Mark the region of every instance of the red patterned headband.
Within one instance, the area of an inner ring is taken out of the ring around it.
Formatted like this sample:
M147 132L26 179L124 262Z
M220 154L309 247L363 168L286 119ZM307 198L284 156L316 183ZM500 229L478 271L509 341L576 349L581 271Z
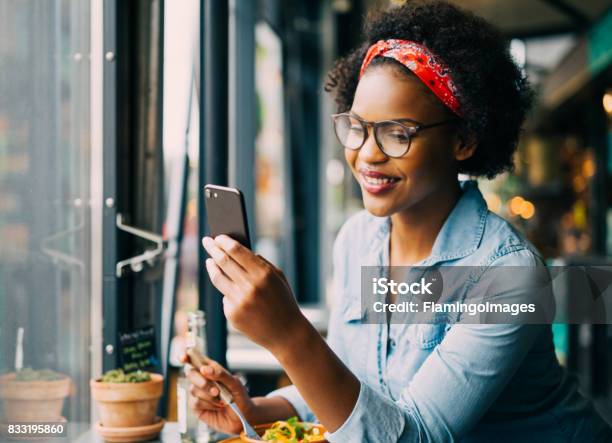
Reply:
M413 41L394 39L381 40L370 46L363 61L360 72L360 79L372 60L378 56L393 58L409 69L449 108L456 114L461 116L459 100L456 87L450 75L449 68L424 46Z

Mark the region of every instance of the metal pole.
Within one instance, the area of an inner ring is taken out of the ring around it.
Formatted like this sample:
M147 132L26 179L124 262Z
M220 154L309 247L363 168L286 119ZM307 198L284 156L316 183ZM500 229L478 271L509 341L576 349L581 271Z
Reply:
M201 135L200 140L199 218L199 233L201 238L207 231L205 209L202 195L204 184L209 183L227 186L228 176L228 45L228 0L201 0L201 56L202 70L200 96L201 109L200 116ZM208 352L211 358L226 366L227 336L227 326L223 311L221 295L211 284L204 266L206 255L204 249L199 247L199 284L200 294L199 305L206 313L206 328Z
M118 361L116 352L117 344L117 331L121 322L120 318L121 313L118 300L118 283L116 277L115 265L117 260L117 240L116 217L117 189L116 181L117 149L116 111L117 65L116 61L117 51L116 27L117 23L117 10L115 2L103 2L103 49L104 53L103 68L103 106L102 111L103 125L102 130L104 171L103 178L103 229L102 236L104 240L103 259L103 371L117 368Z

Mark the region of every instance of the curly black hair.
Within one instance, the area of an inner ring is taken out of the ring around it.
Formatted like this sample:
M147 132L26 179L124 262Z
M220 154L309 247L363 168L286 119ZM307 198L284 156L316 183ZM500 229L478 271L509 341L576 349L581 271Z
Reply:
M424 45L449 67L458 91L463 117L459 126L461 133L476 140L476 150L472 157L458 163L459 172L471 175L492 178L499 173L513 169L512 155L516 149L522 125L533 101L534 93L521 69L514 62L509 51L509 43L499 30L483 19L466 10L442 1L411 2L367 15L364 28L365 41L346 56L338 60L328 75L325 90L333 94L339 112L345 112L351 108L358 81L359 70L368 47L379 40L390 39L412 40ZM414 75L405 67L392 59L383 59L393 63L410 75Z

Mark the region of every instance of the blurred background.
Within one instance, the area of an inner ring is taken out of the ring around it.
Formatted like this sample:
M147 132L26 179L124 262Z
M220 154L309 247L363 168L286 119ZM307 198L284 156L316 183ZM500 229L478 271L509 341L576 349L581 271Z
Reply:
M218 299L202 271L203 253L199 240L206 230L201 188L206 183L228 184L244 191L254 249L283 268L306 315L325 334L331 288L331 246L337 230L348 217L362 207L359 188L350 175L332 131L329 114L336 110L323 88L326 73L336 59L358 44L364 13L403 1L337 0L286 1L278 0L0 0L0 374L14 370L19 328L23 328L24 366L52 369L70 375L73 387L62 412L69 421L89 424L95 415L88 387L89 379L120 365L118 334L153 325L155 332L155 369L167 376L162 414L176 420L175 385L187 330L187 313L199 308L206 310L208 347L211 356L244 375L254 396L288 382L276 360L225 325ZM537 103L527 122L515 160L515 172L479 182L490 209L510 221L536 245L550 264L612 264L612 0L465 0L455 2L499 26L508 39L512 54L538 92ZM555 344L560 361L579 378L582 389L612 421L612 327L605 325L558 325L554 325Z

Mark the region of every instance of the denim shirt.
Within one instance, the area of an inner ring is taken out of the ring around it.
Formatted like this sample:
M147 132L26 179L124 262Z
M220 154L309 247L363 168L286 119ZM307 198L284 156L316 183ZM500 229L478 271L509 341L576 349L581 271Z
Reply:
M332 349L360 381L360 390L354 409L340 428L325 435L330 443L365 442L522 442L611 442L609 429L587 400L578 393L576 380L568 375L556 360L550 325L470 324L368 324L362 322L360 266L387 266L389 259L390 218L375 217L363 210L348 220L341 229L335 242L333 255L335 299L332 307L327 340ZM434 243L430 256L420 262L417 266L544 266L538 252L505 221L489 211L475 182L461 182L462 195L445 222ZM295 386L289 386L272 392L268 396L282 396L290 402L304 421L317 421Z

